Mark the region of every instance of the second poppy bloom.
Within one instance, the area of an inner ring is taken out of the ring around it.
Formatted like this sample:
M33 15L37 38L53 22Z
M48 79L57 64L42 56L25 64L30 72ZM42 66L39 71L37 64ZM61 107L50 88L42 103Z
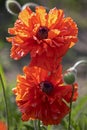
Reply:
M24 67L24 74L26 75L19 75L17 79L17 84L16 88L13 89L13 91L16 96L16 101L19 108L22 113L22 120L25 121L32 119L38 119L42 121L45 125L49 125L56 124L60 123L62 119L63 118L68 114L70 110L69 105L72 93L72 86L70 85L64 85L61 73L62 69L60 65L56 73L51 73L41 68L37 67L33 66L35 67ZM78 85L74 84L74 90L73 101L75 101L76 100L78 96L77 90L77 86Z

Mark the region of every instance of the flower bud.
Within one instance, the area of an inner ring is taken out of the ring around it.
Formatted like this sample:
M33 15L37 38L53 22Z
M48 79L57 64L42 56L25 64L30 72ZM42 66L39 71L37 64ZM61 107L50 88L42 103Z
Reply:
M21 10L21 6L17 1L13 0L7 0L6 3L6 8L9 13L13 15L18 15Z
M67 71L64 75L64 80L66 84L73 84L75 81L76 77L75 73L72 72L74 71Z

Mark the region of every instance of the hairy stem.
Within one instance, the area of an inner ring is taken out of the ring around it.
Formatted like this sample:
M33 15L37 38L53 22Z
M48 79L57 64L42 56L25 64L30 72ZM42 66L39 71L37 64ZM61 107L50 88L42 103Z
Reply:
M69 121L68 130L71 130L70 125L71 127L71 117L72 107L72 103L74 92L74 85L72 83L72 93L70 101L70 108L69 117Z
M8 109L7 100L6 99L5 88L3 80L1 73L0 74L0 78L3 91L3 93L5 104L6 113L7 125L8 130L9 130L9 122Z
M34 130L38 130L37 121L38 120L34 120Z

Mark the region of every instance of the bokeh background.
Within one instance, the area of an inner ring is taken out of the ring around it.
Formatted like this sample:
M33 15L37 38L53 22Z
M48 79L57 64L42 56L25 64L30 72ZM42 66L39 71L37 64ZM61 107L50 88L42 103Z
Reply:
M65 13L66 16L68 16L72 17L77 24L79 31L78 35L78 39L79 39L76 45L72 48L71 48L63 59L63 67L64 71L70 67L79 60L83 59L87 60L87 0L17 0L21 5L22 6L28 2L33 2L39 5L41 5L45 6L50 9L56 7L59 9L63 9ZM25 57L18 61L14 61L14 60L10 58L10 52L11 44L6 41L6 37L10 36L9 35L8 32L8 28L11 27L13 27L14 23L17 18L17 16L12 15L6 10L5 3L7 1L3 0L0 0L0 65L2 69L3 67L4 74L6 79L6 83L9 91L7 92L8 96L10 92L12 96L11 88L12 89L16 84L16 80L17 74L22 73L22 67L25 65L27 65L30 59L30 57L29 55ZM79 85L79 97L81 97L85 95L87 95L87 64L82 64L76 69L78 70L77 77L77 81ZM17 113L13 115L16 119L17 118L16 121L21 117L17 117L16 118L17 114L18 111L15 111L16 108L15 104L14 106L9 109L14 110L15 113ZM11 103L10 102L14 103L13 96L10 97L8 97L11 101L7 103ZM0 112L0 117L1 117L5 114ZM4 109L0 104L0 110ZM0 96L2 96L2 93L0 93ZM85 129L80 129L83 130L87 130ZM87 109L87 105L86 103L86 107ZM10 114L12 117L12 113ZM2 102L1 99L0 102ZM1 87L0 90L1 92Z

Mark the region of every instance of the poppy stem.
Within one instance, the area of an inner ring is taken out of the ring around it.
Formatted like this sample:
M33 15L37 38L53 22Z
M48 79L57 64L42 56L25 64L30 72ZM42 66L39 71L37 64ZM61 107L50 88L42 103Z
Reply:
M81 60L77 62L73 65L73 66L68 69L69 71L73 71L77 72L77 69L76 69L79 65L83 63L86 64L87 64L87 60Z
M5 104L6 113L7 125L7 129L9 130L9 117L8 114L9 116L8 111L8 107L6 97L5 88L2 76L1 72L0 74L0 78L3 91L3 93Z
M37 121L38 120L34 120L34 130L38 130Z
M40 130L40 120L38 120L38 130Z
M74 85L72 83L72 93L70 101L70 106L69 119L68 130L71 130L71 127L70 129L71 125L71 117L72 107L72 103L74 92Z
M79 65L83 63L86 64L87 64L87 60L81 60L77 62L76 62L73 67L74 68L78 67Z

